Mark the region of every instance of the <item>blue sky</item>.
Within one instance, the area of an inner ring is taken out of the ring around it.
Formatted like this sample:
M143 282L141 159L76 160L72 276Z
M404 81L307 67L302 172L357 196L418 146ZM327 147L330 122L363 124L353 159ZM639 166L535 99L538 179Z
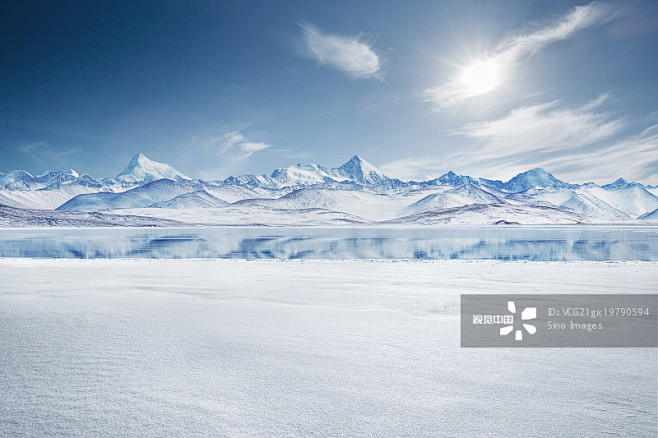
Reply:
M71 167L96 177L117 175L137 151L172 165L189 176L211 179L246 173L263 173L301 161L336 167L357 153L393 177L424 180L451 170L461 174L504 179L534 167L542 167L571 182L608 182L619 176L649 184L658 184L658 2L409 1L314 2L310 1L226 2L212 1L18 2L0 6L0 172L20 168L33 172Z

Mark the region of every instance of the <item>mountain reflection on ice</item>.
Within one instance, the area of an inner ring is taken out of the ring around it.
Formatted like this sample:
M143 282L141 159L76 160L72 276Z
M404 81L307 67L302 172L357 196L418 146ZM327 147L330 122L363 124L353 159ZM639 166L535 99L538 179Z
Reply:
M591 261L658 260L658 234L654 228L646 227L471 227L449 228L256 228L226 227L150 229L0 229L0 257L67 258L221 258L248 259L416 259L420 260L455 259L475 260L480 259L509 260L553 261L587 260Z

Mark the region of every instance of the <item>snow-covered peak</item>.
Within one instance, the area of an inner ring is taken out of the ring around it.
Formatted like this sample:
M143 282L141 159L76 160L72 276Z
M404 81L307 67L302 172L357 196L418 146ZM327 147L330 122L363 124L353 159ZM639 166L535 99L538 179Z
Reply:
M29 172L22 170L14 170L3 175L0 179L0 185L4 185L9 184L14 182L25 181L31 181L35 179Z
M166 163L161 163L150 159L141 153L137 153L133 158L126 168L115 178L117 181L129 183L145 183L165 178L181 181L182 180L190 180L190 178L175 169Z
M63 172L50 172L40 176L42 183L47 184L41 190L57 190L65 188L79 187L83 187L95 189L99 189L103 188L103 184L100 182L92 178L87 174L85 173L76 177L72 174L78 175L77 172L70 173L68 170Z
M437 179L443 184L452 185L479 184L477 180L469 176L459 175L455 174L453 171L449 171Z
M506 189L512 192L519 192L527 190L534 187L568 187L570 185L563 182L554 177L552 174L541 168L537 168L524 172L517 175L511 179L506 183Z
M85 173L80 176L71 184L76 185L77 185L89 187L103 187L103 184L101 182L94 179L86 173Z
M221 184L228 185L238 185L252 187L276 187L276 183L271 180L273 179L265 175L258 176L251 174L247 174L249 175L231 176L220 182Z
M48 185L64 183L69 181L73 181L79 177L79 175L74 169L69 169L64 171L47 171L41 174L34 178L34 182L35 181L41 184Z
M389 179L378 169L373 165L357 155L354 155L349 161L338 168L334 169L334 173L349 180L364 184L375 184Z
M277 168L271 175L271 179L284 188L286 186L309 185L336 182L348 181L360 184L375 184L389 180L380 170L357 155L356 155L347 162L338 168L328 168L315 164L298 164L285 168Z
M601 187L607 190L616 190L629 187L637 184L635 183L630 183L623 178L621 178L621 177L612 183L604 185Z
M74 169L67 169L69 170L59 171L54 171L48 170L44 172L36 177L37 179L46 178L50 178L56 175L60 175L67 176L75 178L79 177L78 171L77 173Z
M270 177L282 186L310 185L322 183L331 178L326 169L315 164L298 164L285 168L279 168L273 171Z

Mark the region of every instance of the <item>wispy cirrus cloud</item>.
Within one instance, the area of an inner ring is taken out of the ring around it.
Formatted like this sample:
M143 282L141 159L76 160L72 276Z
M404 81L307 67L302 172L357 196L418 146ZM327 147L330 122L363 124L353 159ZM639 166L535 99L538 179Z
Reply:
M79 148L73 147L57 150L44 141L37 141L35 142L21 144L16 146L16 150L30 157L33 161L41 163L47 163L57 165L61 165L63 162L63 158L83 151Z
M225 129L217 133L203 137L193 137L189 147L197 150L201 155L205 157L205 163L210 165L204 170L200 170L199 173L202 178L208 179L212 179L229 176L232 172L238 171L245 166L253 155L274 147L272 144L251 139L237 130L227 130Z
M658 185L658 123L637 134L593 151L584 151L565 156L559 156L545 160L542 165L547 169L552 169L567 178L571 178L574 182L597 181L603 182L612 181L620 177L648 184Z
M577 6L567 14L556 21L532 33L519 35L503 40L498 46L494 53L479 60L472 60L458 67L454 75L445 82L437 86L427 88L423 93L423 99L428 102L434 103L437 110L459 104L470 98L487 93L498 87L509 75L511 66L522 60L530 57L548 45L571 37L579 31L610 19L615 15L609 6L594 2L584 6Z
M582 106L573 108L561 106L559 101L517 108L501 119L470 123L459 129L453 131L452 135L461 135L484 143L477 151L479 161L513 155L518 153L529 154L552 153L587 146L611 137L623 128L624 122L620 119L612 118L608 113L597 111L607 99L607 94L602 96Z
M223 141L221 143L221 148L222 154L233 154L233 160L242 160L250 157L255 153L271 147L273 145L267 143L250 141L242 134L236 131L233 131L226 134Z
M379 57L366 42L357 37L347 37L338 35L322 33L318 28L310 24L302 24L303 36L306 51L306 55L316 60L321 64L330 66L341 71L354 78L378 78L381 66Z
M439 177L447 170L445 160L434 156L424 156L422 157L407 157L380 165L379 169L386 175L406 181L427 181Z
M567 14L552 24L530 34L517 36L501 43L498 54L502 59L510 61L520 59L534 54L547 45L559 41L564 40L572 36L577 32L588 27L604 21L612 17L613 15L609 6L601 3L592 2L590 4L576 7Z
M582 182L591 181L603 183L622 177L649 184L658 184L658 123L638 133L620 137L630 123L622 118L616 118L600 109L608 97L604 95L584 105L577 107L567 107L558 102L554 102L517 108L500 119L467 124L451 134L474 141L472 145L443 157L410 157L389 163L380 167L388 174L406 179L423 179L434 178L449 170L474 176L506 180L518 173L540 166L571 182Z

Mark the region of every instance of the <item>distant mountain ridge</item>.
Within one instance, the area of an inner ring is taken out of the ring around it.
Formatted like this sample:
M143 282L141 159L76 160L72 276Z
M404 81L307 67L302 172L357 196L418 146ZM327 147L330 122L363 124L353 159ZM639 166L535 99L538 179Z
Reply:
M299 185L320 184L326 182L339 182L348 181L365 185L370 185L379 183L390 179L374 166L356 154L349 161L337 168L328 168L315 164L303 164L299 163L289 167L275 169L270 176L269 179L282 187L294 185Z
M357 154L341 166L330 168L315 164L298 164L276 169L269 175L242 175L214 181L193 180L168 164L157 162L138 152L116 177L96 179L71 169L64 171L48 171L36 177L19 169L0 175L0 204L20 208L91 212L121 212L179 220L185 211L185 220L196 219L204 211L214 211L207 219L214 223L241 225L251 223L296 223L297 218L307 224L413 224L424 225L461 223L607 223L632 221L657 222L658 197L656 188L620 179L602 186L593 183L573 184L558 179L544 169L538 168L520 173L507 181L492 180L448 172L437 178L425 181L403 181L388 176Z
M297 186L308 186L332 182L339 183L350 183L368 186L387 185L391 186L444 185L462 185L469 184L489 187L513 193L517 193L536 187L578 188L585 185L571 184L560 180L542 168L537 168L518 174L506 182L457 174L450 171L432 180L406 182L387 176L376 167L358 155L354 155L347 163L335 168L329 168L316 164L297 164L284 168L277 168L269 175L247 175L231 176L223 180L214 182L254 187L277 188ZM137 153L126 167L113 179L106 178L94 179L85 173L81 175L73 169L62 171L47 171L35 177L25 170L13 170L5 174L0 173L0 188L7 190L43 189L50 185L73 183L79 185L127 188L131 186L141 185L165 178L180 182L194 180L170 165L152 160L142 153ZM606 189L617 189L636 185L653 190L654 186L646 186L620 178L611 183L599 187Z

